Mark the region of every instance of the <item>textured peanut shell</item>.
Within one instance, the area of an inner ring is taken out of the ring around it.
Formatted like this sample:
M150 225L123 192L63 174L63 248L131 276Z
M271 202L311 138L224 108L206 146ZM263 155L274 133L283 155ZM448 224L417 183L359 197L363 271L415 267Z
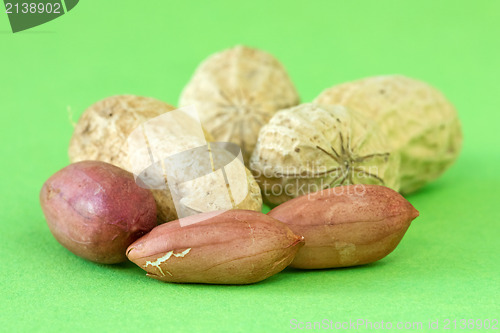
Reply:
M215 144L194 149L190 149L191 141L196 138L178 138L174 136L173 139L166 137L157 142L153 138L147 141L158 156L169 156L175 153L173 149L184 152L171 164L170 172L172 184L176 184L177 188L169 189L161 167L156 170L160 173L153 173L142 178L147 184L161 185L152 191L156 199L168 198L171 202L166 202L162 206L170 207L172 216L186 216L205 212L229 209L243 209L261 211L262 205L262 199L259 187L249 170L231 153ZM140 159L133 164L140 164L142 160L149 162L149 153L145 148L141 153L134 155L134 159ZM175 208L171 196L171 190L177 193L177 205ZM211 164L210 172L205 171L206 161ZM212 160L219 160L219 163L210 163L210 155ZM228 164L219 166L221 160ZM225 179L221 171L223 167L225 174ZM189 181L184 180L189 177Z
M299 103L299 97L289 77L280 62L268 53L255 49L243 46L237 46L212 55L200 64L190 81L182 92L179 103L181 106L196 105L203 126L208 129L217 141L234 142L240 146L246 164L250 157L256 143L260 128L265 124L277 110L289 107Z
M82 161L68 166L57 172L44 183L40 193L40 202L50 230L59 243L75 254L86 259L100 263L111 264L126 261L126 249L133 242L156 226L156 207L154 199L150 191L140 187L136 184L132 174L111 164L97 161Z
M293 259L297 251L303 244L303 237L295 235L286 225L262 213L245 210L230 210L222 213L218 212L205 213L170 222L157 227L131 245L127 251L128 258L147 272L147 276L166 282L221 284L248 284L261 281L283 270Z
M172 111L175 107L153 98L131 95L119 95L106 98L90 106L81 116L75 127L69 146L69 155L71 163L86 160L98 160L110 163L124 169L129 170L127 138L134 129L144 122L167 112Z
M404 235L410 224L419 214L417 210L398 193L384 186L372 185L350 185L328 189L293 199L271 210L268 215L285 223L296 233L304 236L305 244L299 251L290 266L295 268L312 269L343 267L366 264L382 259L394 250Z
M371 184L384 185L397 190L399 186L399 156L393 152L374 122L342 106L323 106L307 103L277 112L267 125L262 128L258 141L250 162L250 167L260 186L263 197L268 203L275 205L308 193L335 186L353 184Z
M127 137L141 124L164 113L174 110L174 107L156 99L132 95L121 95L107 98L92 105L82 114L75 128L69 147L69 155L72 162L84 160L98 160L114 164L126 170L132 171L129 159ZM159 222L164 222L174 220L178 218L170 192L165 190L153 189L152 192L156 201ZM242 209L250 209L260 211L262 203L259 188L251 174L247 170L248 190L249 196L235 207ZM166 136L163 145L156 145L157 149L162 153L168 152L171 148ZM206 141L213 141L213 137L208 132L204 131ZM190 129L185 128L185 133L188 137ZM195 189L189 193L196 193Z
M320 104L341 104L375 120L395 150L401 157L400 179L401 185L400 192L409 193L416 191L427 183L439 177L457 158L461 149L462 141L461 127L456 110L440 91L423 82L399 75L388 75L368 78L338 85L323 91L314 101Z
M218 195L226 195L227 187L221 187L221 183L207 183L204 178L194 180L190 185L184 187L184 196L181 201L181 204L193 212L202 213L221 209L222 207L217 202ZM244 209L257 211L261 211L262 207L262 198L260 189L255 179L249 170L245 167L246 178L245 183L240 186L247 186L247 194L243 200L234 204L233 209ZM158 211L158 218L161 223L171 221L177 219L178 215L171 195L168 190L160 189L152 189L151 191L157 203ZM209 194L204 190L210 190Z

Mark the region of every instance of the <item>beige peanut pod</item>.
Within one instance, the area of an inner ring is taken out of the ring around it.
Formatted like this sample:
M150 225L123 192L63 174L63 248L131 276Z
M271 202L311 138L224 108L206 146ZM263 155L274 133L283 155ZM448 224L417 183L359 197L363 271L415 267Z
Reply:
M161 193L174 193L173 198L176 202L175 211L179 217L214 211L229 209L247 209L261 212L262 206L262 199L260 189L249 170L244 166L240 158L236 157L222 145L213 143L194 149L190 149L189 143L180 138L174 137L172 141L168 138L161 138L163 145L153 140L147 140L160 156L169 156L172 148L182 151L182 154L176 154L174 159L164 169L160 167L145 177L140 178L147 184L157 185L160 181L161 187L155 187L154 194ZM135 158L148 161L147 150ZM169 180L164 178L164 172L172 176ZM170 182L175 185L169 187ZM169 202L169 207L173 206Z
M338 85L323 91L314 101L320 104L341 104L375 120L393 148L401 157L400 180L401 185L400 192L409 193L417 190L427 183L439 177L457 158L461 149L462 141L461 127L456 110L440 91L421 81L398 75L389 75L368 78Z
M123 169L130 170L128 155L127 138L131 132L141 124L148 120L175 109L175 107L153 98L131 95L118 95L109 97L95 103L85 110L76 124L69 146L69 156L72 163L85 160L97 160L113 164Z
M261 188L263 199L272 204L279 204L301 195L336 186L352 184L372 184L388 186L396 190L399 188L399 155L395 155L374 122L342 106L325 106L308 103L277 112L267 125L262 128L256 147L250 162L250 167Z
M212 55L200 64L190 81L184 89L179 102L180 106L195 105L203 125L214 136L215 140L235 143L240 146L246 163L250 157L256 143L260 128L265 124L277 110L289 107L298 104L299 97L288 75L280 62L268 53L255 49L243 46L237 46Z
M285 223L296 233L304 236L305 244L298 252L290 267L313 269L343 267L366 264L382 259L394 250L404 235L411 223L419 214L417 210L398 193L384 186L372 185L350 185L328 189L293 199L271 210L268 215Z
M283 270L293 259L299 247L303 245L303 237L295 235L285 224L259 212L243 210L231 210L223 212L213 212L194 215L158 226L130 246L127 251L128 258L147 272L147 276L166 282L225 284L248 284L261 281Z

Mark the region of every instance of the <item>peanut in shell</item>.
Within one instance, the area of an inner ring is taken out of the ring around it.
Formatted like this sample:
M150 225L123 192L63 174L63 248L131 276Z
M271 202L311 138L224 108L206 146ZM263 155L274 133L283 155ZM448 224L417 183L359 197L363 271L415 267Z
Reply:
M461 126L456 110L450 102L440 91L426 83L418 80L399 75L386 75L367 78L338 85L325 90L315 99L315 103L332 105L340 104L376 121L382 133L386 136L394 151L401 156L400 179L402 193L410 193L417 190L429 182L437 178L449 168L457 158L460 152L462 144L462 133Z
M232 142L238 144L241 148L246 165L256 144L259 131L278 110L298 104L299 98L295 88L281 63L269 53L253 48L242 46L237 46L212 55L201 63L181 94L179 106L195 105L203 125L214 137L216 141Z

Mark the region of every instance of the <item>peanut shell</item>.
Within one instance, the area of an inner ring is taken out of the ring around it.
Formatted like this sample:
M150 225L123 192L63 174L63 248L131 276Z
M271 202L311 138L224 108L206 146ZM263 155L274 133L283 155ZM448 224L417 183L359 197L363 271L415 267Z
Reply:
M237 46L212 55L200 64L190 81L184 89L179 102L180 106L195 105L203 125L214 137L217 141L232 142L240 145L245 163L250 157L256 143L260 128L265 124L277 110L289 107L299 103L299 97L291 81L281 63L271 55L259 50L243 46Z
M250 162L250 168L260 185L263 197L269 203L275 205L308 193L335 186L353 184L376 184L388 186L396 190L399 188L399 156L393 152L374 122L342 106L323 106L307 103L277 112L267 125L262 128L258 141Z
M401 156L400 179L402 193L410 193L416 191L427 183L437 178L452 165L460 153L462 142L462 134L461 127L456 110L441 92L426 83L400 75L389 75L368 78L338 85L323 91L314 101L320 104L341 104L375 120L393 148Z
M84 160L98 160L110 163L126 170L130 169L128 157L127 136L138 126L148 120L175 109L175 107L153 98L131 95L118 95L103 99L92 105L84 111L76 125L69 146L69 156L72 163Z

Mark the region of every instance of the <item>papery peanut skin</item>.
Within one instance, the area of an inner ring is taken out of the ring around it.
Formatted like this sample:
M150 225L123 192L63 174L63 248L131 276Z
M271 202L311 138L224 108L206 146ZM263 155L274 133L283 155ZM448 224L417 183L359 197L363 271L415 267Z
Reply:
M380 260L394 250L410 225L411 221L420 214L411 204L398 193L393 190L383 186L373 185L350 185L332 188L302 196L291 200L271 210L268 215L285 223L296 233L305 236L305 245L299 251L290 266L295 268L312 269L343 267L365 264Z
M49 178L44 184L40 193L40 202L50 230L59 243L75 254L88 260L100 263L111 264L126 261L126 249L133 242L156 226L156 205L153 197L149 190L140 187L136 184L132 174L111 164L98 161L82 161L68 166L62 169Z
M299 247L303 245L303 237L295 235L286 225L262 213L246 210L230 210L223 212L212 212L195 215L158 226L149 233L132 244L127 251L128 258L147 272L149 277L168 282L223 284L249 284L263 280L283 270L293 259Z

